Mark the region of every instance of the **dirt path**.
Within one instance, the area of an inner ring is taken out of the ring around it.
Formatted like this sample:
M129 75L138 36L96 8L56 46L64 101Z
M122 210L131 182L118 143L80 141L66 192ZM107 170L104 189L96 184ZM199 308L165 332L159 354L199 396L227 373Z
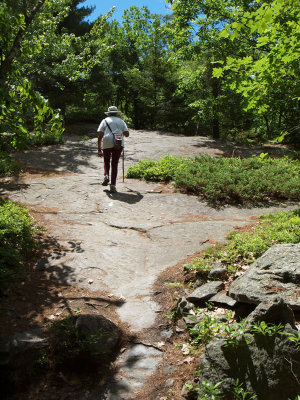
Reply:
M154 372L163 357L156 343L164 339L154 335L150 341L146 333L154 326L157 315L161 311L153 296L153 285L160 274L169 267L209 246L212 241L224 242L227 233L235 227L241 227L252 222L254 217L265 212L273 212L275 208L244 209L235 207L226 207L216 210L195 197L174 192L171 186L126 179L123 184L121 170L117 184L118 193L112 194L100 184L103 173L102 161L96 155L97 141L93 134L95 127L91 127L89 140L80 141L78 136L70 136L64 145L28 151L17 157L29 167L30 173L7 185L5 194L12 199L27 205L33 213L47 228L47 233L62 250L46 255L37 266L41 271L49 270L59 285L70 285L95 294L103 293L117 305L118 318L136 337L148 339L148 346L136 345L128 348L119 359L120 371L101 398L91 394L87 399L125 399L134 398L134 394ZM223 144L201 137L185 137L155 132L133 131L126 144L125 170L139 159L149 157L157 159L166 153L192 156L200 153L217 154L232 154L233 149ZM138 362L128 363L134 357ZM243 149L234 149L242 154ZM52 317L59 318L60 312Z

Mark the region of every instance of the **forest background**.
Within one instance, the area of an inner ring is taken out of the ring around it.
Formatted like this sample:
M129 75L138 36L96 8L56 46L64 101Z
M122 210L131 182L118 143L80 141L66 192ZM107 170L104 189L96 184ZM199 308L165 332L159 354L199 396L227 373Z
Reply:
M90 22L88 18L94 7L85 6L83 0L0 0L0 150L22 149L34 144L59 143L66 124L82 121L97 122L102 119L104 110L111 104L118 106L130 128L164 130L187 135L205 135L239 142L260 143L271 140L296 144L300 142L299 127L300 96L299 83L300 57L300 32L299 3L295 0L165 0L172 11L166 15L153 14L147 7L132 7L124 11L121 21L114 20L114 9Z

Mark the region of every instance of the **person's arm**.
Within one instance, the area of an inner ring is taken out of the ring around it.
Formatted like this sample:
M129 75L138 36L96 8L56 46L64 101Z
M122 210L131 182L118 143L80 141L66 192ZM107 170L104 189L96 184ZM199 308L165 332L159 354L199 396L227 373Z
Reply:
M124 131L123 134L125 137L129 137L129 131Z
M103 156L102 145L102 141L104 134L104 132L100 132L102 131L98 132L98 156L101 157Z

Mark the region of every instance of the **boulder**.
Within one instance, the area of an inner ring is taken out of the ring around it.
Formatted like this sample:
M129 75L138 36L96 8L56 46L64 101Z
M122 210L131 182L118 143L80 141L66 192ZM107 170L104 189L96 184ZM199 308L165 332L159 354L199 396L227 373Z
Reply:
M281 244L272 247L260 257L257 261L252 264L244 274L231 283L228 292L230 296L240 302L252 304L258 304L267 299L273 299L280 296L293 310L300 310L300 290L299 286L300 280L300 244Z
M224 283L221 281L211 281L195 289L191 294L187 296L187 300L192 303L196 304L200 302L202 302L209 299L215 295L221 290L224 288Z
M108 353L113 351L117 345L120 339L121 333L118 327L112 322L103 316L101 315L87 314L83 314L78 317L75 324L76 332L79 339L87 340L93 336L97 339L97 343L94 342L97 347L98 352L103 353Z
M289 325L294 329L296 329L295 322L295 318L293 310L286 304L282 298L276 298L274 299L268 299L259 304L252 313L250 313L246 320L251 324L262 321L269 323L279 325L277 324Z
M224 339L216 339L209 344L206 348L201 379L209 382L215 385L221 381L222 383L220 387L222 399L230 400L234 399L233 391L234 385L237 380L243 384L243 388L252 395L256 395L258 400L273 400L294 399L300 392L300 386L298 377L300 376L300 347L295 345L286 335L268 336L263 336L259 335L250 337L251 342L247 343L244 339L240 338L235 346L227 346ZM297 330L293 332L297 335Z

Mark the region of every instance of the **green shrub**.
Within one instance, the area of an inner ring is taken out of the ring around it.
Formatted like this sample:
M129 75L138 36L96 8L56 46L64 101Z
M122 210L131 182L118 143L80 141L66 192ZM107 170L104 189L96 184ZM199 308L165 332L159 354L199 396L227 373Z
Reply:
M127 178L141 178L150 181L156 181L169 182L174 176L176 170L182 165L180 164L185 162L184 158L180 158L167 154L157 162L150 159L142 160L136 165L133 166L128 169L127 174Z
M129 168L127 174L127 178L139 178L151 181L161 181L168 182L172 180L177 188L186 193L193 193L202 196L210 202L235 203L257 203L268 200L281 199L300 200L300 161L287 158L274 159L263 157L254 157L246 159L234 158L216 158L206 155L193 158L186 158L167 155L156 162L149 159L141 161L136 165Z
M18 276L21 271L21 263L29 253L35 243L35 234L36 230L33 226L33 221L25 208L15 203L8 201L1 201L0 204L0 291L6 290Z
M30 140L28 143L29 147L38 146L45 146L49 145L62 144L64 141L63 136L57 131L50 131L48 132L44 132L31 135Z

